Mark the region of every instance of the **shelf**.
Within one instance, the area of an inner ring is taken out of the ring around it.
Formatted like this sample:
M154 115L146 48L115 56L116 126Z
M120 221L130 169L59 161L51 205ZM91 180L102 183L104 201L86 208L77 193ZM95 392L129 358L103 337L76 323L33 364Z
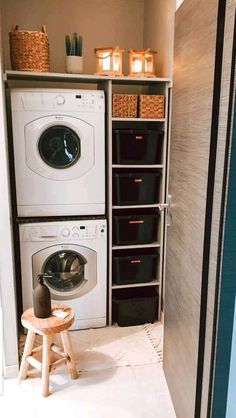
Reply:
M145 244L129 245L114 245L112 246L112 250L128 249L145 248L153 248L157 247L158 248L160 247L160 243L158 242L153 242L155 243Z
M159 208L160 204L145 204L143 205L120 205L122 206L117 205L113 205L112 208L115 209L126 209L147 208Z
M129 288L144 287L149 286L156 286L160 285L160 281L154 280L153 281L145 283L125 284L127 285L112 285L112 289L116 289Z
M148 118L124 118L112 117L112 121L116 122L117 121L135 122L165 122L165 118L156 119Z
M86 82L91 83L103 81L107 81L109 77L105 76L78 74L57 73L49 72L43 72L45 73L39 72L17 71L7 70L4 75L5 81L12 80L23 80L46 81L53 81L76 82Z
M13 80L23 80L46 81L56 81L79 82L95 82L112 80L116 84L138 84L163 83L171 83L171 78L144 78L123 76L121 77L108 76L104 76L93 74L70 74L66 73L40 72L20 71L6 70L4 74L4 81Z
M129 168L148 168L152 169L155 168L159 168L161 169L165 166L162 164L136 164L138 165L130 164L125 165L123 164L112 164L112 168L124 168L122 169Z

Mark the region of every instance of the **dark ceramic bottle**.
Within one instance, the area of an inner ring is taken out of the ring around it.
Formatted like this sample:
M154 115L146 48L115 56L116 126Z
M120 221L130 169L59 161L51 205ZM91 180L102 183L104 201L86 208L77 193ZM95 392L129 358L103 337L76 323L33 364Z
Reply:
M41 274L37 276L37 278L39 283L35 288L33 292L33 303L34 315L38 318L48 318L51 314L51 297L50 292L48 288L44 283L44 278L43 274Z

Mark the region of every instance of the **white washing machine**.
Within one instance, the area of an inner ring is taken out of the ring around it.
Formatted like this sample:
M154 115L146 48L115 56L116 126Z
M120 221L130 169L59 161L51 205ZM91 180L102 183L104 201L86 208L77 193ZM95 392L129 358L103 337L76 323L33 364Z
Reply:
M105 214L105 144L104 121L104 92L88 90L26 89L12 89L11 94L12 122L17 202L18 217L23 217L71 215L96 215Z
M20 244L22 283L23 306L24 311L33 305L32 291L37 284L37 274L44 274L49 276L44 280L50 291L52 303L64 303L73 308L75 315L75 320L71 329L81 329L106 326L107 253L107 232L105 219L93 219L89 220L64 221L20 224Z

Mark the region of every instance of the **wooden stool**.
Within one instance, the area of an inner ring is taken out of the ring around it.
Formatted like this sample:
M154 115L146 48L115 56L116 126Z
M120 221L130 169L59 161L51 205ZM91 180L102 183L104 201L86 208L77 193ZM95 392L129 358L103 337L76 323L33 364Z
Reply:
M42 396L49 396L49 372L62 364L67 363L68 368L72 379L78 378L78 374L77 372L74 358L68 329L72 324L74 320L74 314L72 309L65 305L52 305L52 311L56 309L62 310L70 314L64 319L53 316L43 319L36 318L34 315L33 308L26 310L21 317L21 323L28 331L18 378L20 380L24 380L28 374L29 365L30 365L42 372ZM52 343L52 335L60 333L63 345L63 349ZM40 334L43 338L43 344L33 349L35 334ZM34 354L39 352L42 351L42 363L33 357ZM57 354L60 358L52 363L51 361L51 351Z

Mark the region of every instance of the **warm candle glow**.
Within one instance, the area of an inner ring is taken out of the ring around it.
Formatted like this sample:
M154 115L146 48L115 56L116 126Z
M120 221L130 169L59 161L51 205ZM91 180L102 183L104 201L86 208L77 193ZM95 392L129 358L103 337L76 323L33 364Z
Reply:
M101 75L107 75L122 76L122 54L124 51L124 49L117 47L106 47L102 48L95 48L94 50L96 58L96 74Z
M151 49L149 48L145 49L135 50L130 49L128 52L129 52L129 76L140 77L155 77L154 70L154 54L156 54L156 51L149 50Z
M133 64L133 72L141 72L142 70L142 61L138 59L134 59Z

